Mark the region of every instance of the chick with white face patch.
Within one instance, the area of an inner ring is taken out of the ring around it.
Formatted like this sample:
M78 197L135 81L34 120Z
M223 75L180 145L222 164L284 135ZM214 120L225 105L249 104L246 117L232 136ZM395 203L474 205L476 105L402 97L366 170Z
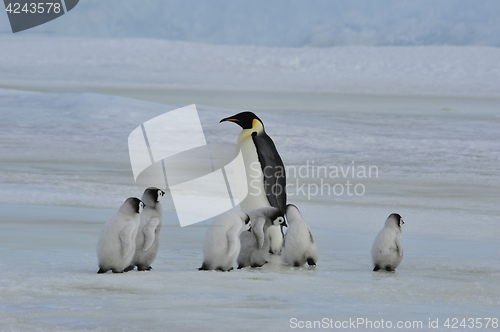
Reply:
M217 217L207 231L204 242L204 258L202 266L198 269L201 271L208 270L213 270L228 271L232 270L241 248L240 237L241 232L249 229L251 225L250 220L247 214L241 211L229 211Z
M144 207L144 203L136 197L129 197L122 205L119 210L104 226L101 232L97 245L97 251L99 270L97 273L105 273L110 270L115 273L122 273L126 267L130 265L134 256L136 246L135 241L140 222L140 214Z
M405 223L399 214L393 213L386 219L384 227L377 236L374 242L371 253L374 267L373 271L385 270L388 271L394 271L400 264L403 258L402 233L401 226Z
M284 239L281 258L284 264L292 265L297 267L303 265L307 262L309 266L315 266L318 259L318 251L311 231L309 227L303 219L301 213L295 205L289 203L286 210L286 215L288 223L288 228Z
M269 253L269 245L270 241L267 233L270 226L280 226L284 221L280 211L273 207L262 207L264 208L255 209L248 212L252 225L250 232L242 232L240 236L241 244L241 249L237 259L238 269L240 269L248 266L255 267L260 267L267 263L267 257Z
M131 264L125 270L125 272L132 270L137 266L138 271L149 271L152 269L151 265L154 261L159 250L160 242L159 236L161 231L163 210L160 201L165 193L161 190L155 187L151 187L146 189L141 198L141 200L145 203L145 207L140 216L140 224L135 241L136 245L135 254Z
M254 209L270 206L277 208L283 217L285 212L287 198L286 189L286 174L284 165L273 141L265 131L263 122L253 112L242 112L230 117L222 119L220 122L230 121L238 124L242 129L237 141L244 160L248 191L248 195L240 204L242 210L247 213ZM269 253L278 254L281 249L283 237L283 228L286 224L269 227L268 234L270 241Z

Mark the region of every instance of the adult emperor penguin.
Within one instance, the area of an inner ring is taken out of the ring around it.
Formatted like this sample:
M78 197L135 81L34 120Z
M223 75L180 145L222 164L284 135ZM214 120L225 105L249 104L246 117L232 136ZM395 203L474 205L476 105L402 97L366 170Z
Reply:
M242 129L237 141L244 160L248 191L248 195L240 204L242 210L247 213L252 210L263 207L270 206L277 208L283 217L285 213L287 199L286 188L286 180L285 167L272 139L265 132L263 121L253 113L246 111L223 119L219 122L231 121L239 125ZM269 253L278 254L281 249L283 238L283 229L284 224L276 226L271 226L268 231L268 235L270 239L270 244Z
M130 266L125 269L125 272L132 270L137 266L138 271L149 271L152 269L151 265L155 259L159 250L160 242L159 236L161 231L163 210L160 201L165 193L161 190L154 187L150 187L145 190L141 198L141 200L145 203L145 207L140 216L140 224L135 241L136 243L136 248L134 257Z
M206 234L203 247L204 249L204 257L202 265L199 269L200 271L209 270L231 271L233 267L240 252L241 245L240 240L240 234L244 231L249 229L251 225L249 216L245 212L231 210L217 217L208 230Z
M302 217L301 213L295 205L289 204L286 209L286 215L289 227L288 228L284 239L281 258L283 263L298 267L303 265L307 262L309 266L315 266L318 260L318 252L313 235L309 227Z
M140 199L133 197L129 197L122 205L119 210L104 226L101 232L97 245L97 251L99 270L97 273L105 273L110 270L115 273L122 273L126 267L130 265L134 256L136 246L135 241L140 222L140 214L145 205Z
M386 219L384 228L379 233L374 242L371 253L374 266L373 272L382 269L389 271L394 271L400 264L403 258L402 233L401 226L405 223L399 214L393 213Z

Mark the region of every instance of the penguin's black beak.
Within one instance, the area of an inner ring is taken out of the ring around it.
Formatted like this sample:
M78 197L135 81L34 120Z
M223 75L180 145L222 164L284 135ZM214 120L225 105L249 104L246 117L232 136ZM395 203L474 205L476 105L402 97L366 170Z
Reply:
M239 122L240 120L233 117L228 117L226 118L225 118L219 121L221 122L218 123L221 123L227 121L235 122Z

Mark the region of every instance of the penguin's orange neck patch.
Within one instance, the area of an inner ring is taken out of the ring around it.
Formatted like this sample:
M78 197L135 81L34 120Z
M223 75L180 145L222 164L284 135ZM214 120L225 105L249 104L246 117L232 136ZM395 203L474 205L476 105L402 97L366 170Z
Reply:
M252 124L252 131L259 133L263 131L263 126L261 122L257 119L253 119Z

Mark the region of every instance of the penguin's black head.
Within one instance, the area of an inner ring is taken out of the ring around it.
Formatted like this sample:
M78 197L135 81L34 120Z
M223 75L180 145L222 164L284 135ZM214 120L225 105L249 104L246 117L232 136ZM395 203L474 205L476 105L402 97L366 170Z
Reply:
M257 126L264 126L262 122L259 117L256 116L253 112L245 111L229 117L220 120L220 124L222 122L229 121L233 122L237 124L243 129L252 129Z
M165 193L164 191L155 187L150 187L145 190L145 191L141 199L149 205L155 206L156 203L159 202Z
M141 200L135 197L129 197L125 202L120 209L121 210L125 212L127 211L130 213L141 213L145 205Z
M401 227L404 223L403 219L402 218L399 214L395 213L393 213L388 217L394 219L399 227Z
M156 194L156 200L159 202L164 195L166 193L163 190L157 189Z

